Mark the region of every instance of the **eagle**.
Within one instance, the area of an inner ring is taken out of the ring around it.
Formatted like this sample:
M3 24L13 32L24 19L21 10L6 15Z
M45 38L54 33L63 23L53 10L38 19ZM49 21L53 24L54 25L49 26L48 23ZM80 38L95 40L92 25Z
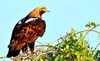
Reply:
M28 51L28 47L27 49L28 46L30 50L33 54L34 52L34 46L35 42L38 37L42 37L44 33L46 28L46 24L44 20L42 18L42 14L46 13L44 12L49 12L49 11L46 7L42 6L40 6L36 8L32 11L25 17L19 21L18 22L15 26L12 32L12 38L11 36L10 44L8 46L9 50L7 56L8 57L14 57L18 56L18 55L22 49L22 52L24 52Z

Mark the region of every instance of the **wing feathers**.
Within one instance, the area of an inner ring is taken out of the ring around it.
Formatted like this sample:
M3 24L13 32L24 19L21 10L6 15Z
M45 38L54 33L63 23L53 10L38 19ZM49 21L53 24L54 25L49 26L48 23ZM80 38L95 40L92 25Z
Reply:
M33 51L34 49L35 40L39 37L42 37L43 33L44 35L45 29L46 27L44 26L46 26L45 21L39 18L40 19L36 18L31 18L31 20L30 18L27 22L26 19L22 19L21 21L17 23L13 31L12 36L10 43L11 44L7 47L9 47L9 51L7 56L9 57L10 56L17 56L19 53L22 48L23 53L25 51L27 51L27 46L29 46L30 50Z

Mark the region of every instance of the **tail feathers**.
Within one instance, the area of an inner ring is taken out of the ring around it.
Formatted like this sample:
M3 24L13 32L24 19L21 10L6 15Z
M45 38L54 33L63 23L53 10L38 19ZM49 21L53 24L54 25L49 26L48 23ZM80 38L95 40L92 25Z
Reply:
M13 50L9 49L9 51L7 55L7 57L14 57L18 55L20 51L21 50Z

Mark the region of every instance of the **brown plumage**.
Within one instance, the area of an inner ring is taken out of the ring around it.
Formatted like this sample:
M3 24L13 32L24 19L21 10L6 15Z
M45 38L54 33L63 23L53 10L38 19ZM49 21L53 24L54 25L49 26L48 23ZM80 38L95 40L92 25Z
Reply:
M12 36L10 42L10 44L8 46L9 50L7 56L8 57L12 57L13 56L14 57L18 55L21 49L24 53L25 52L27 51L27 49L28 45L32 53L34 51L34 47L35 41L38 37L42 37L45 31L46 26L45 22L42 18L42 14L48 11L46 8L46 7L41 6L39 7L38 7L28 14L26 17L21 20L16 24L14 30L13 28Z

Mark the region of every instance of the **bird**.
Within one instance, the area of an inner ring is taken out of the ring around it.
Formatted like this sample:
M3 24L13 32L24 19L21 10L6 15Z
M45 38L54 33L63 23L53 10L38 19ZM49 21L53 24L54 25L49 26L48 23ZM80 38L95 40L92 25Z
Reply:
M14 28L12 32L11 41L10 39L10 44L8 46L9 50L8 51L7 57L14 57L18 56L21 50L23 51L21 52L26 52L28 50L28 46L30 50L33 54L34 52L34 46L35 42L38 37L42 37L44 35L46 27L46 23L42 18L42 14L46 13L44 12L49 12L49 11L46 7L42 6L39 6L37 7L33 10L27 15L25 17L18 21Z

